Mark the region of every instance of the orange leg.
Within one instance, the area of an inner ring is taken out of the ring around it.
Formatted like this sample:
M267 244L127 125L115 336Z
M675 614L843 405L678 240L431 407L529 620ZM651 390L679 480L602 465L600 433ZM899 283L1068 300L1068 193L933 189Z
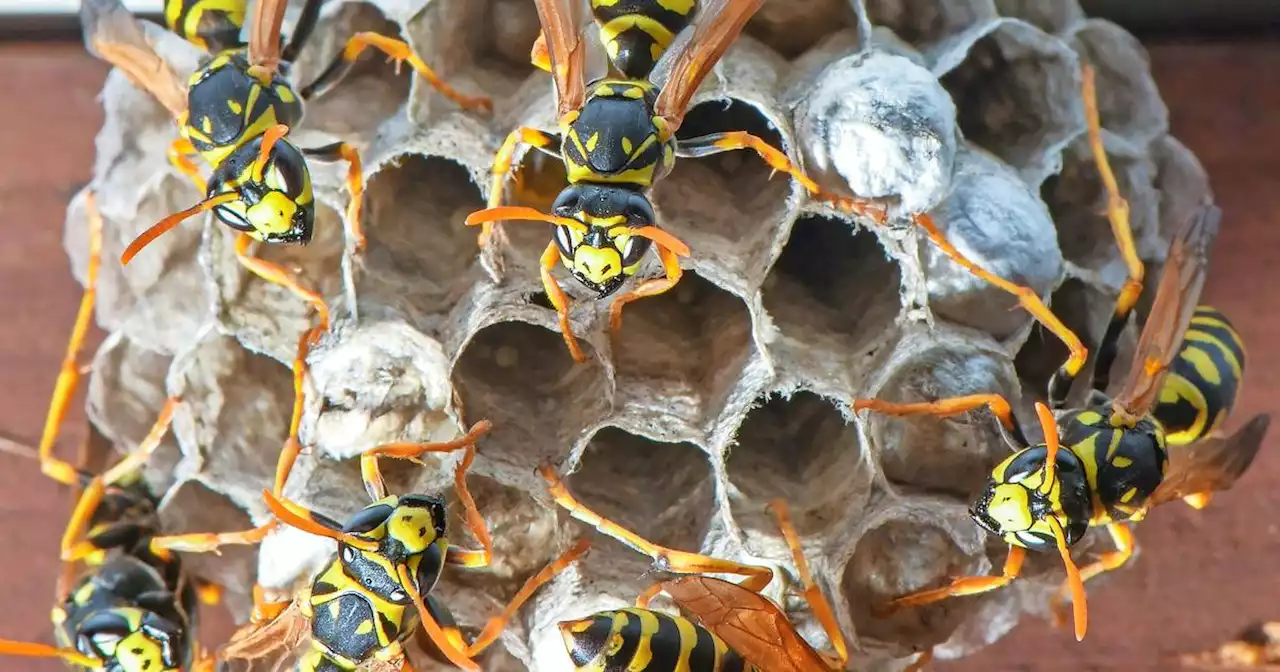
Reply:
M160 444L171 423L174 410L181 401L177 398L170 398L166 402L149 432L140 443L137 448L108 470L92 479L81 494L65 529L61 542L61 559L66 562L77 561L101 550L91 542L83 538L89 529L92 518L102 500L106 487L141 469Z
M103 661L85 655L73 649L62 649L42 644L13 641L0 639L0 654L13 656L43 658L58 658L69 664L94 670L103 669Z
M250 255L248 249L255 240L246 234L242 233L236 238L235 253L242 266L267 282L282 286L313 306L319 316L320 328L322 332L327 330L330 323L330 315L328 305L319 294L302 286L289 272L277 265Z
M549 153L559 154L561 139L557 135L549 134L534 128L522 126L509 133L495 156L491 172L491 185L486 208L494 208L502 205L504 187L506 178L512 167L516 150L520 145L528 145ZM500 222L483 222L478 241L480 247L486 247L495 228Z
M659 582L642 591L637 597L635 604L636 608L647 609L653 598L662 592L664 582Z
M81 366L77 361L93 317L97 283L100 267L103 236L103 221L96 205L96 194L88 192L85 199L85 205L88 222L88 267L86 273L85 287L52 396L38 449L42 472L47 476L65 485L73 485L79 482L78 472L72 465L55 457L53 451L56 440L81 376Z
M1131 530L1128 525L1113 523L1106 527L1116 547L1115 551L1103 553L1097 560L1078 569L1081 584L1098 575L1120 568L1132 557L1136 547L1136 543ZM1056 625L1065 622L1066 600L1073 596L1073 587L1070 580L1062 585L1050 602Z
M549 299L557 313L562 336L569 351L574 360L579 363L584 363L586 358L573 333L568 314L569 299L553 275L553 270L558 264L560 257L559 249L556 243L552 240L545 249L541 259L541 277L543 285Z
M472 461L475 442L492 428L488 421L479 421L466 434L452 441L432 443L398 442L379 445L364 451L361 456L362 475L368 493L372 500L376 501L386 497L387 491L377 461L378 457L405 459L421 463L417 458L425 453L432 452L436 453L468 450L459 466L459 473L464 476ZM461 476L457 476L464 491L466 485Z
M569 512L571 516L592 526L598 531L615 539L634 550L652 558L657 569L664 571L693 574L720 573L732 574L745 577L739 585L748 590L759 592L769 584L774 574L769 567L742 564L693 553L675 550L657 545L593 511L574 498L550 466L545 464L538 469L548 484L548 489L556 503Z
M291 417L289 433L277 462L277 467L272 491L277 497L281 496L289 475L302 448L298 438L304 403L304 392L303 388L306 372L305 360L312 344L323 332L322 327L316 326L304 333L300 338L292 369L293 374L294 402Z
M1046 447L1046 454L1042 490L1046 494L1051 491L1056 479L1056 458L1060 448L1059 433L1054 416L1047 406L1041 402L1037 401L1035 407L1042 430Z
M352 241L355 252L363 250L366 244L362 220L362 208L364 185L361 159L355 147L346 143L341 142L303 151L307 157L328 161L344 160L348 163L346 182L350 197L346 215L348 226L348 238Z
M483 96L470 97L458 92L438 77L412 50L405 42L372 32L358 32L348 41L342 55L343 60L350 62L355 61L366 47L373 47L383 52L390 60L395 62L398 71L401 63L407 62L416 71L435 89L464 108L475 109L488 113L492 111L492 102L490 98Z
M904 403L895 403L874 399L858 399L853 401L853 408L855 412L866 409L894 416L907 416L924 414L945 417L967 412L986 406L997 418L1004 428L1015 436L1021 437L1021 432L1013 418L1010 404L1001 394L977 394L943 399L932 402Z
M920 592L897 598L888 605L890 609L928 604L952 597L979 594L1000 588L1012 582L1020 573L1027 549L1017 546L1011 546L1001 576L957 577L949 585L939 588Z
M510 621L529 598L541 587L570 566L588 551L589 545L586 540L580 540L572 547L536 574L529 578L503 610L500 615L489 620L483 629L465 649L465 655L473 659L482 652L498 638L506 623Z
M198 533L153 537L150 542L150 550L163 557L167 552L174 551L198 553L211 552L219 552L220 547L226 545L254 545L260 543L278 524L274 520L266 524L246 531L230 533Z
M676 254L662 246L654 246L662 262L665 273L663 277L647 279L633 289L618 296L610 308L610 329L616 333L621 327L623 305L639 299L659 295L669 290L678 283L682 275L682 270ZM558 254L558 250L553 243L551 247L556 249Z
M188 139L179 137L172 142L168 151L168 157L171 164L190 179L191 179L202 195L207 191L207 183L201 174L200 170L190 158L194 156L199 156L198 152Z
M814 580L801 547L799 537L790 519L789 508L784 500L778 499L770 502L769 507L776 519L778 525L790 550L798 572L803 583L805 599L830 640L839 661L839 669L844 669L849 658L847 645L830 604Z
M268 600L261 585L255 584L252 590L253 608L251 619L251 623L261 623L275 619L289 606L290 600L278 601Z

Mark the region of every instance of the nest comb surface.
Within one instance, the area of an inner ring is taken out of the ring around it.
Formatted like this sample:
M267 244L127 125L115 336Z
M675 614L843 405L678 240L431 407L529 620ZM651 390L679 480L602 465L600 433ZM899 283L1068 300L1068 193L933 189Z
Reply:
M654 191L660 222L694 250L674 291L629 305L620 337L607 335L607 303L579 297L571 316L591 359L579 366L568 357L538 283L537 256L552 232L544 225L508 222L500 283L485 269L463 217L485 203L492 153L516 124L554 128L550 79L527 64L538 21L530 0L381 0L325 3L319 27L293 69L296 81L308 82L356 30L374 30L404 38L454 87L495 97L492 118L462 112L419 79L369 57L338 88L311 103L294 139L305 147L345 138L365 156L367 251L353 258L342 236L347 196L339 166L316 162L317 234L310 246L259 249L324 294L336 312L334 326L311 355L302 437L309 450L298 461L286 494L339 520L367 503L354 455L378 442L451 439L481 417L492 420L469 481L497 543L491 569L447 571L437 593L466 628L479 628L528 576L586 530L550 506L534 467L552 459L581 500L660 544L791 569L789 555L763 506L771 497L786 497L819 583L832 600L858 669L894 669L928 645L942 658L960 657L1006 634L1024 613L1043 613L1046 595L1063 577L1054 558L1034 558L1022 579L1007 589L876 618L872 605L962 573L994 573L1005 550L971 523L965 509L1004 450L989 416L907 420L850 414L854 396L908 401L995 390L1012 398L1023 419L1065 352L1005 295L966 274L903 226L871 227L823 207L745 151L681 163ZM830 190L895 200L897 212L930 210L957 247L994 272L1034 287L1089 344L1100 336L1124 271L1101 209L1105 200L1086 143L1078 70L1082 57L1096 67L1106 143L1132 213L1136 239L1154 277L1170 234L1210 192L1196 157L1167 133L1167 117L1139 43L1111 23L1087 19L1072 0L770 0L700 90L681 134L746 129L784 149ZM174 531L240 528L267 515L260 493L269 485L292 405L289 365L298 336L314 319L297 298L242 271L231 253L231 232L207 219L182 225L123 268L111 262L142 229L202 196L165 161L174 127L165 110L114 70L106 80L93 186L108 226L96 318L111 334L97 355L88 403L92 420L123 449L137 444L167 393L186 398L150 474ZM568 662L555 622L630 603L650 582L647 560L600 536L588 558L540 592L485 657L487 669L562 670ZM196 571L228 585L231 607L243 619L253 578L282 591L306 579L333 551L332 544L286 528L252 551L199 558ZM546 206L563 184L563 167L531 151L508 186L507 202ZM448 490L456 455L431 468L399 463L385 467L392 492ZM69 205L66 245L78 270L86 264L83 196ZM160 52L185 75L204 55L151 25ZM826 645L812 613L771 586L810 642Z

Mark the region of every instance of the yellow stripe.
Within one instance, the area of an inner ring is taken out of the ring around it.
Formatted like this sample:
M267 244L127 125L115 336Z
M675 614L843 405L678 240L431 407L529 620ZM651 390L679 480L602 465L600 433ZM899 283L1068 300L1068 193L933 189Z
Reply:
M1222 380L1221 373L1216 367L1209 353L1197 347L1184 347L1179 357L1193 366L1199 376L1207 382L1216 386L1221 384Z
M1199 438L1203 435L1208 413L1208 404L1201 390L1185 378L1179 375L1171 373L1167 375L1159 395L1159 404L1175 404L1180 400L1186 400L1196 411L1196 418L1190 426L1183 430L1166 434L1166 441L1173 445L1185 445Z
M1188 330L1185 336L1185 341L1190 342L1200 343L1212 346L1219 350L1230 367L1234 376L1237 380L1242 377L1242 367L1233 350L1229 345L1210 333L1196 330ZM1243 352L1243 344L1237 339L1235 343Z
M600 34L602 42L607 43L615 42L622 34L634 28L638 29L646 33L657 43L665 47L670 44L674 36L667 28L657 21L641 14L630 14L618 17L600 26Z

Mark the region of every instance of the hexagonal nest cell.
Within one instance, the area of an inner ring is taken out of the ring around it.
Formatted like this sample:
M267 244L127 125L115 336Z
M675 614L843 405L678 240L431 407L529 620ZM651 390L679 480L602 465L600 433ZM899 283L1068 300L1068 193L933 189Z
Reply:
M628 304L619 334L608 330L609 297L598 301L558 267L587 363L570 358L539 277L539 259L554 233L547 223L507 222L498 274L464 218L486 204L494 152L518 123L556 131L553 83L528 60L539 26L530 0L338 0L324 3L314 35L292 70L300 83L313 78L357 30L403 38L451 87L493 97L494 115L461 109L419 76L367 53L343 81L311 102L297 136L302 147L344 139L363 155L365 249L357 251L346 233L348 194L341 163L313 163L317 234L310 246L254 246L328 301L335 319L307 359L301 435L306 446L286 492L339 519L367 504L356 454L377 442L448 440L482 418L492 422L467 479L496 541L492 567L446 572L436 593L471 634L575 536L595 539L592 554L537 593L483 660L494 669L558 670L566 658L555 622L628 603L653 580L648 560L554 509L536 468L551 463L584 502L659 543L790 568L791 559L764 505L775 496L788 500L808 558L854 650L851 666L883 669L930 645L949 658L995 641L1034 606L1011 590L881 617L874 605L962 572L993 572L1003 550L970 522L964 508L1006 449L985 412L953 418L898 418L850 411L856 398L918 401L959 394L1001 392L1025 415L1065 353L1003 294L960 272L894 214L880 227L817 202L747 149L681 160L651 190L658 226L690 245L682 279L672 290ZM940 227L982 264L1032 285L1090 345L1100 335L1123 275L1084 132L1078 65L1097 61L1104 131L1144 259L1160 262L1170 234L1210 189L1196 158L1172 137L1141 46L1113 25L1086 18L1074 0L771 0L697 92L677 137L746 130L815 171L824 188L851 195L865 188L934 212ZM99 349L89 387L92 422L121 448L137 445L167 395L187 394L149 479L179 528L230 529L266 519L261 490L269 486L294 403L289 367L299 336L316 318L298 296L249 274L234 257L230 232L212 219L188 223L123 269L114 258L144 227L199 197L165 159L175 126L156 103L115 71L108 79L92 187L108 224L97 317L111 335ZM260 548L256 576L277 590L306 580L333 548L296 530L278 530ZM566 183L560 160L530 150L504 184L505 203L547 210ZM384 460L390 488L446 492L459 542L470 547L451 488L456 454L418 464ZM253 553L201 558L196 571L229 585L228 604L245 619ZM77 270L87 261L84 195L67 208L67 248ZM196 49L152 26L157 50L184 76L197 65ZM885 90L850 104L837 88L844 72ZM805 636L819 632L809 609L791 611ZM631 284L656 276L660 264L648 258ZM1061 574L1030 572L1029 584L1048 585Z

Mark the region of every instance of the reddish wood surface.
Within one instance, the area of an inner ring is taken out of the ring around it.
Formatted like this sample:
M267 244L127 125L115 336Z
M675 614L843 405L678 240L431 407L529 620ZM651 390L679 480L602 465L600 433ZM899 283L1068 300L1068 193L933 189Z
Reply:
M1171 505L1137 528L1142 557L1091 594L1091 632L1084 643L1076 643L1069 633L1029 619L1004 640L963 662L938 664L941 670L1157 670L1164 654L1213 646L1251 620L1280 617L1280 526L1273 513L1280 510L1280 432L1273 432L1250 474L1203 513ZM106 69L76 45L4 45L0 47L0 87L7 101L0 111L0 279L0 367L4 380L0 401L0 433L29 439L37 437L79 295L61 245L65 203L89 175L101 113L96 101ZM1280 385L1280 350L1269 347L1280 332L1280 289L1267 283L1280 278L1274 269L1280 244L1280 113L1280 44L1171 44L1150 46L1155 76L1171 112L1174 134L1194 150L1208 170L1226 220L1215 250L1206 298L1230 315L1251 347L1246 387L1236 420L1274 407ZM0 465L0 637L47 641L58 540L67 510L65 494L42 478L34 466L6 457ZM53 663L0 658L0 670L56 670Z

